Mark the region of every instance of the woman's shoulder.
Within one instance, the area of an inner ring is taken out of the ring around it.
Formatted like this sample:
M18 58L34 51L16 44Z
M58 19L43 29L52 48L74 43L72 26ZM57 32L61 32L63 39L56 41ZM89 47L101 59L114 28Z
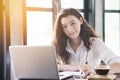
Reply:
M97 37L90 37L90 42L93 43L103 43L105 42L101 39L103 38Z
M102 38L98 37L90 37L90 41L98 41L98 40L102 41Z

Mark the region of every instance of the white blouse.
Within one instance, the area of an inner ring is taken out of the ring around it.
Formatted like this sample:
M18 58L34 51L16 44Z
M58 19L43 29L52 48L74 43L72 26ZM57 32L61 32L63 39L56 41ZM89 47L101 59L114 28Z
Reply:
M75 53L69 43L69 39L67 42L67 45L66 50L70 53L70 57L68 61L70 61L67 63L72 64L85 64L87 61L89 66L90 65L91 67L98 66L100 63L100 61L103 61L104 63L109 65L110 64L115 63L113 62L118 63L120 63L120 57L116 56L111 50L111 49L108 48L103 41L98 38L92 38L94 37L90 38L91 43L92 42L91 48L88 52L87 50L83 42L83 40L77 49Z

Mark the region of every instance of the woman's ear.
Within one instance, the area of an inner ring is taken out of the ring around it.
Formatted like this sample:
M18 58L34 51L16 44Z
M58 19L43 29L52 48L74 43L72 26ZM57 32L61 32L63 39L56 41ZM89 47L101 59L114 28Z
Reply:
M80 17L80 24L83 24L83 19L84 18Z

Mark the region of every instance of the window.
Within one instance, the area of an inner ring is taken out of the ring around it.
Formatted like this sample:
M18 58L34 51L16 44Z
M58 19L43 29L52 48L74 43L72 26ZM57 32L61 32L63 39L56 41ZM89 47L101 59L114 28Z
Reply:
M82 17L83 16L84 16L83 10L84 8L84 1L82 0L68 0L70 1L65 0L61 0L61 8L74 8L80 10L81 10Z
M41 7L46 8L52 8L52 0L26 0L26 6L29 7L38 7L41 8L39 7L43 8Z
M32 11L27 11L27 24L28 22L27 27L27 44L30 45L47 45L51 44L52 38L53 27L52 20L52 12L42 12L38 11L30 12Z
M111 48L116 55L120 56L120 0L115 0L117 1L111 0L105 0L105 14L104 12L105 26L104 24L105 28L104 27L105 31L104 29L105 33L105 41L106 45L110 46L108 47Z
M105 10L120 10L120 0L105 0Z
M26 12L26 16L27 32L27 45L50 45L52 40L53 24L53 19L52 15L53 17L52 6L52 0L26 0L26 8L27 8Z
M66 0L61 0L61 7L64 8L70 8L70 7L78 9L84 9L84 3L83 5L84 1L82 0L68 0L70 1Z

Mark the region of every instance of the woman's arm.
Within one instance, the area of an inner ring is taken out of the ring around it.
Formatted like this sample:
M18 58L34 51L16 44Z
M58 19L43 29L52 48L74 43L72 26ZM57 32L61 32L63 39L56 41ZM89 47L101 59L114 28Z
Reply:
M58 67L59 71L78 71L79 69L79 65L68 65L62 64L58 64Z
M91 67L87 65L68 65L62 64L58 64L59 71L78 71L82 73L87 72L87 73L91 73Z
M96 37L94 44L93 45L95 53L97 53L97 54L101 61L102 60L106 63L104 64L110 65L111 68L109 72L110 74L117 73L119 72L120 74L120 57L114 54L114 53L111 49L106 46L104 42L97 38Z
M110 65L111 67L111 68L109 72L111 74L116 73L120 73L120 63L114 63Z

